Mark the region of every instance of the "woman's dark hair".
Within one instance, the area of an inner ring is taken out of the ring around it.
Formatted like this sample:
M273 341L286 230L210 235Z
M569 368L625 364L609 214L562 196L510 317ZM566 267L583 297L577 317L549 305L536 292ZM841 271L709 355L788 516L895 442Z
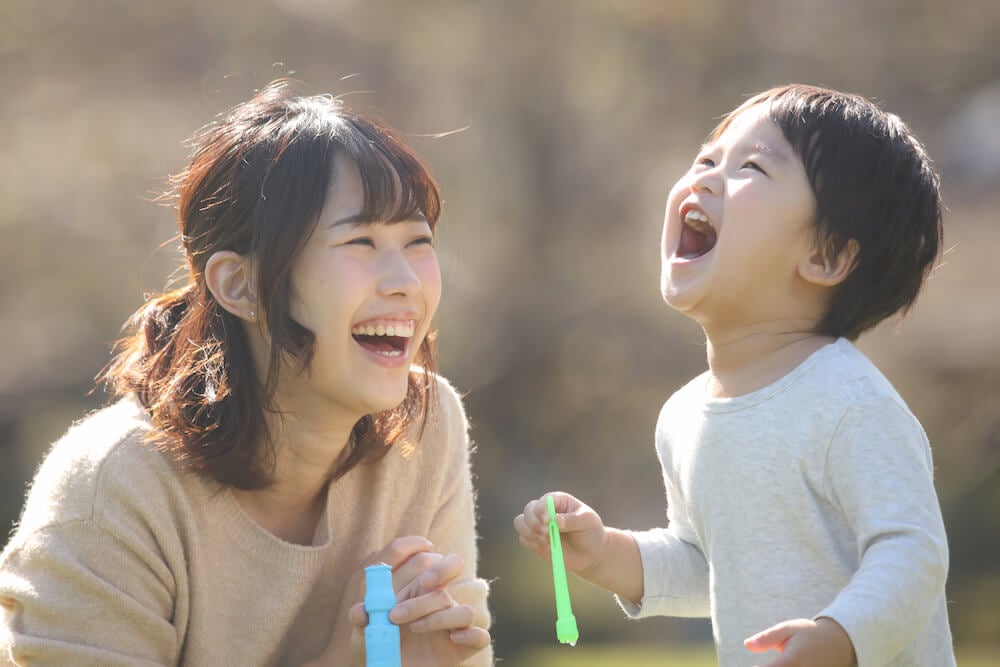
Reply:
M712 132L708 141L717 140L736 116L753 107L767 104L768 114L800 157L816 200L816 243L830 257L835 257L853 241L858 249L850 273L833 291L828 311L816 328L818 333L854 339L896 313L905 314L915 301L940 252L942 241L942 208L939 177L919 140L897 116L886 112L864 97L806 85L786 85L759 93L728 114Z
M181 241L190 275L186 286L149 300L125 325L132 331L118 343L116 356L100 377L118 397L134 393L152 418L154 444L184 468L204 471L220 483L243 489L263 488L272 482L275 446L266 413L277 413L273 401L280 367L290 361L295 369L306 370L313 356L314 334L290 317L291 267L315 227L331 184L335 154L344 153L358 166L365 191L360 221L398 222L423 216L434 231L442 203L434 178L413 152L387 126L351 111L332 96L296 96L291 81L277 80L193 136L194 154L188 167L172 180L171 198L176 200ZM411 372L406 399L395 409L362 418L353 428L346 455L332 475L335 480L363 460L376 460L402 439L411 422L425 423L434 380L434 356L430 336L422 344L416 360L427 372ZM242 321L219 305L207 287L204 272L209 257L225 249L252 259L259 314L270 338L270 360L265 378L258 378Z

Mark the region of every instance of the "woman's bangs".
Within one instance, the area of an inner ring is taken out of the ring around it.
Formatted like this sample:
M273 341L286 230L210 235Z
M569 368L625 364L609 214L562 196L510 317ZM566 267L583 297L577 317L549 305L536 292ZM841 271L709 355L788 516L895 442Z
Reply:
M358 167L364 187L364 202L360 215L364 222L397 222L417 220L426 220L434 230L439 215L440 203L437 188L429 174L415 159L391 146L375 146L354 158Z

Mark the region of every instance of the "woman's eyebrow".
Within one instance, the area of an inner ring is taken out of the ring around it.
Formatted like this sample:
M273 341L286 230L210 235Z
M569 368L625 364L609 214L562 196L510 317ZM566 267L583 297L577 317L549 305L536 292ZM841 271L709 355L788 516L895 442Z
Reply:
M363 220L360 212L333 221L326 226L330 229L344 225L353 225L362 224L367 221Z
M327 226L328 230L345 225L371 225L380 221L369 219L360 212L332 221ZM404 220L397 221L400 222L429 223L426 217L421 211L417 211Z

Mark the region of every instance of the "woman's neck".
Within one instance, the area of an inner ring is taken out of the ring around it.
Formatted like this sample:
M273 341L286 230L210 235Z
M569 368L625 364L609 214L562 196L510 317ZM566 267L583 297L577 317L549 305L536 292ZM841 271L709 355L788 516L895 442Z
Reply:
M780 321L760 324L720 333L706 330L707 348L707 358L710 370L708 385L706 389L710 396L722 398L744 395L773 383L794 369L817 350L835 340L831 337L812 332L808 329L815 322Z
M292 543L307 544L312 542L316 526L325 505L326 493L331 476L343 458L355 421L343 420L339 422L327 420L322 427L287 413L272 424L275 446L275 463L272 483L263 489L253 490L234 490L234 497L248 515L271 533Z

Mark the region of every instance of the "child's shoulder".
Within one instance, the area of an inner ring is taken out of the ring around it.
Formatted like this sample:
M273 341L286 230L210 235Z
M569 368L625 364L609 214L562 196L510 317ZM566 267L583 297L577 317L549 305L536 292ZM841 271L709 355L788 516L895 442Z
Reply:
M705 390L710 373L706 372L693 378L671 395L663 407L663 412L701 410L713 412L742 412L748 410L795 410L821 406L826 411L846 410L850 405L871 399L887 398L904 406L903 401L891 383L872 361L849 340L841 338L816 351L794 369L773 383L747 394L732 398L711 398Z
M875 398L889 398L902 401L898 393L889 380L869 357L848 340L841 338L816 353L816 363L803 374L801 390L822 392L831 400L839 400L848 404Z

